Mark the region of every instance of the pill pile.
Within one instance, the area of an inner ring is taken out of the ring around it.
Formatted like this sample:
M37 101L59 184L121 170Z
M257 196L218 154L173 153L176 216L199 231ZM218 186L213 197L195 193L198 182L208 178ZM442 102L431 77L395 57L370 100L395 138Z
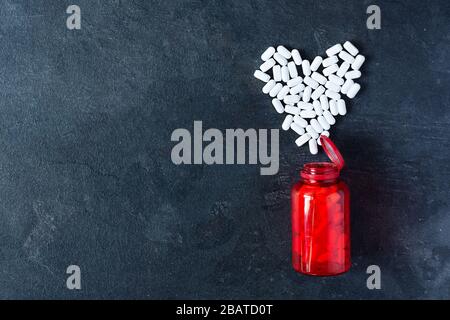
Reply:
M300 136L294 141L298 147L308 143L311 154L317 154L320 143L320 135L330 136L329 130L336 122L335 116L343 116L347 114L346 102L342 98L343 94L352 100L362 87L355 80L361 77L360 68L366 59L351 42L347 41L343 45L337 44L326 50L326 58L319 56L310 61L301 57L300 52L296 49L290 51L281 45L276 48L272 47L267 48L261 56L263 62L258 70L253 73L256 78L266 83L261 90L272 98L272 105L279 114L287 113L281 128L286 131L291 129ZM303 78L299 73L298 67L301 71Z

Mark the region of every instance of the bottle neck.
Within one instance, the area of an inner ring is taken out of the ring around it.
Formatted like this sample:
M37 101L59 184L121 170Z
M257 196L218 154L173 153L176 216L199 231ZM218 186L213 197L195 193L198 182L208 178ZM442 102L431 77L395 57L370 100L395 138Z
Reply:
M319 183L336 183L338 180L340 172L338 168L335 164L327 162L316 162L310 163L304 165L300 173L300 175L304 182L312 184Z

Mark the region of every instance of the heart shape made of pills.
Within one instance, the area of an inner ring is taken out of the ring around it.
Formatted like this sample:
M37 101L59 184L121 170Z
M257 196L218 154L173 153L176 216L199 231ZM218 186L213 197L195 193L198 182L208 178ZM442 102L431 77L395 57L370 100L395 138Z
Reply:
M294 49L290 51L281 45L276 48L272 47L267 48L261 56L263 62L258 70L253 74L256 78L266 83L262 89L263 93L268 94L273 98L272 105L279 114L287 113L281 128L286 131L291 129L299 135L295 142L300 147L308 142L311 154L317 154L320 143L320 135L329 136L329 130L336 122L335 116L344 116L347 112L346 103L341 95L345 95L352 100L362 87L355 80L361 77L360 68L366 59L351 42L347 41L342 45L338 43L326 50L327 57L316 56L311 62L302 58L298 50ZM299 75L297 65L301 68L303 77Z

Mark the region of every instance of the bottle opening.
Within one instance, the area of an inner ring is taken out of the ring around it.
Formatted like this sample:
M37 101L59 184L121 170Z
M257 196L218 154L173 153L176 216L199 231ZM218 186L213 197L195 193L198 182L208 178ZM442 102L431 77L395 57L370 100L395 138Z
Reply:
M340 171L338 167L334 163L324 162L316 162L312 163L308 163L304 165L301 171L300 175L303 179L308 180L317 181L334 180L338 178Z

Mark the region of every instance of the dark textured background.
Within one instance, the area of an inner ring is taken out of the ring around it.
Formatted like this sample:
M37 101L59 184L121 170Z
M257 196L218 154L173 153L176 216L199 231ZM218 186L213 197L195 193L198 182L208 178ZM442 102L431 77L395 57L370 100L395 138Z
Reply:
M49 0L21 1L3 0L0 6L0 257L0 298L450 298L450 275L450 127L449 94L450 75L450 6L448 1L376 1L382 12L382 29L374 32L366 29L366 8L372 1L193 1ZM352 40L368 58L363 68L363 90L351 103L349 114L333 128L332 136L348 162L343 175L352 192L353 266L348 274L333 278L315 278L298 275L290 267L290 215L289 192L303 163L326 157L312 157L305 148L295 148L293 133L280 132L281 167L277 176L259 176L259 166L174 166L171 161L171 132L176 128L192 128L194 120L202 120L205 128L279 128L282 119L274 112L269 98L261 93L261 82L252 77L262 51L269 45L280 44L301 49L303 55L310 58L343 41ZM79 264L82 270L82 291L70 291L65 288L66 269L69 264ZM73 2L82 8L82 31L66 30L66 7ZM382 291L368 291L365 270L372 263L382 268Z

